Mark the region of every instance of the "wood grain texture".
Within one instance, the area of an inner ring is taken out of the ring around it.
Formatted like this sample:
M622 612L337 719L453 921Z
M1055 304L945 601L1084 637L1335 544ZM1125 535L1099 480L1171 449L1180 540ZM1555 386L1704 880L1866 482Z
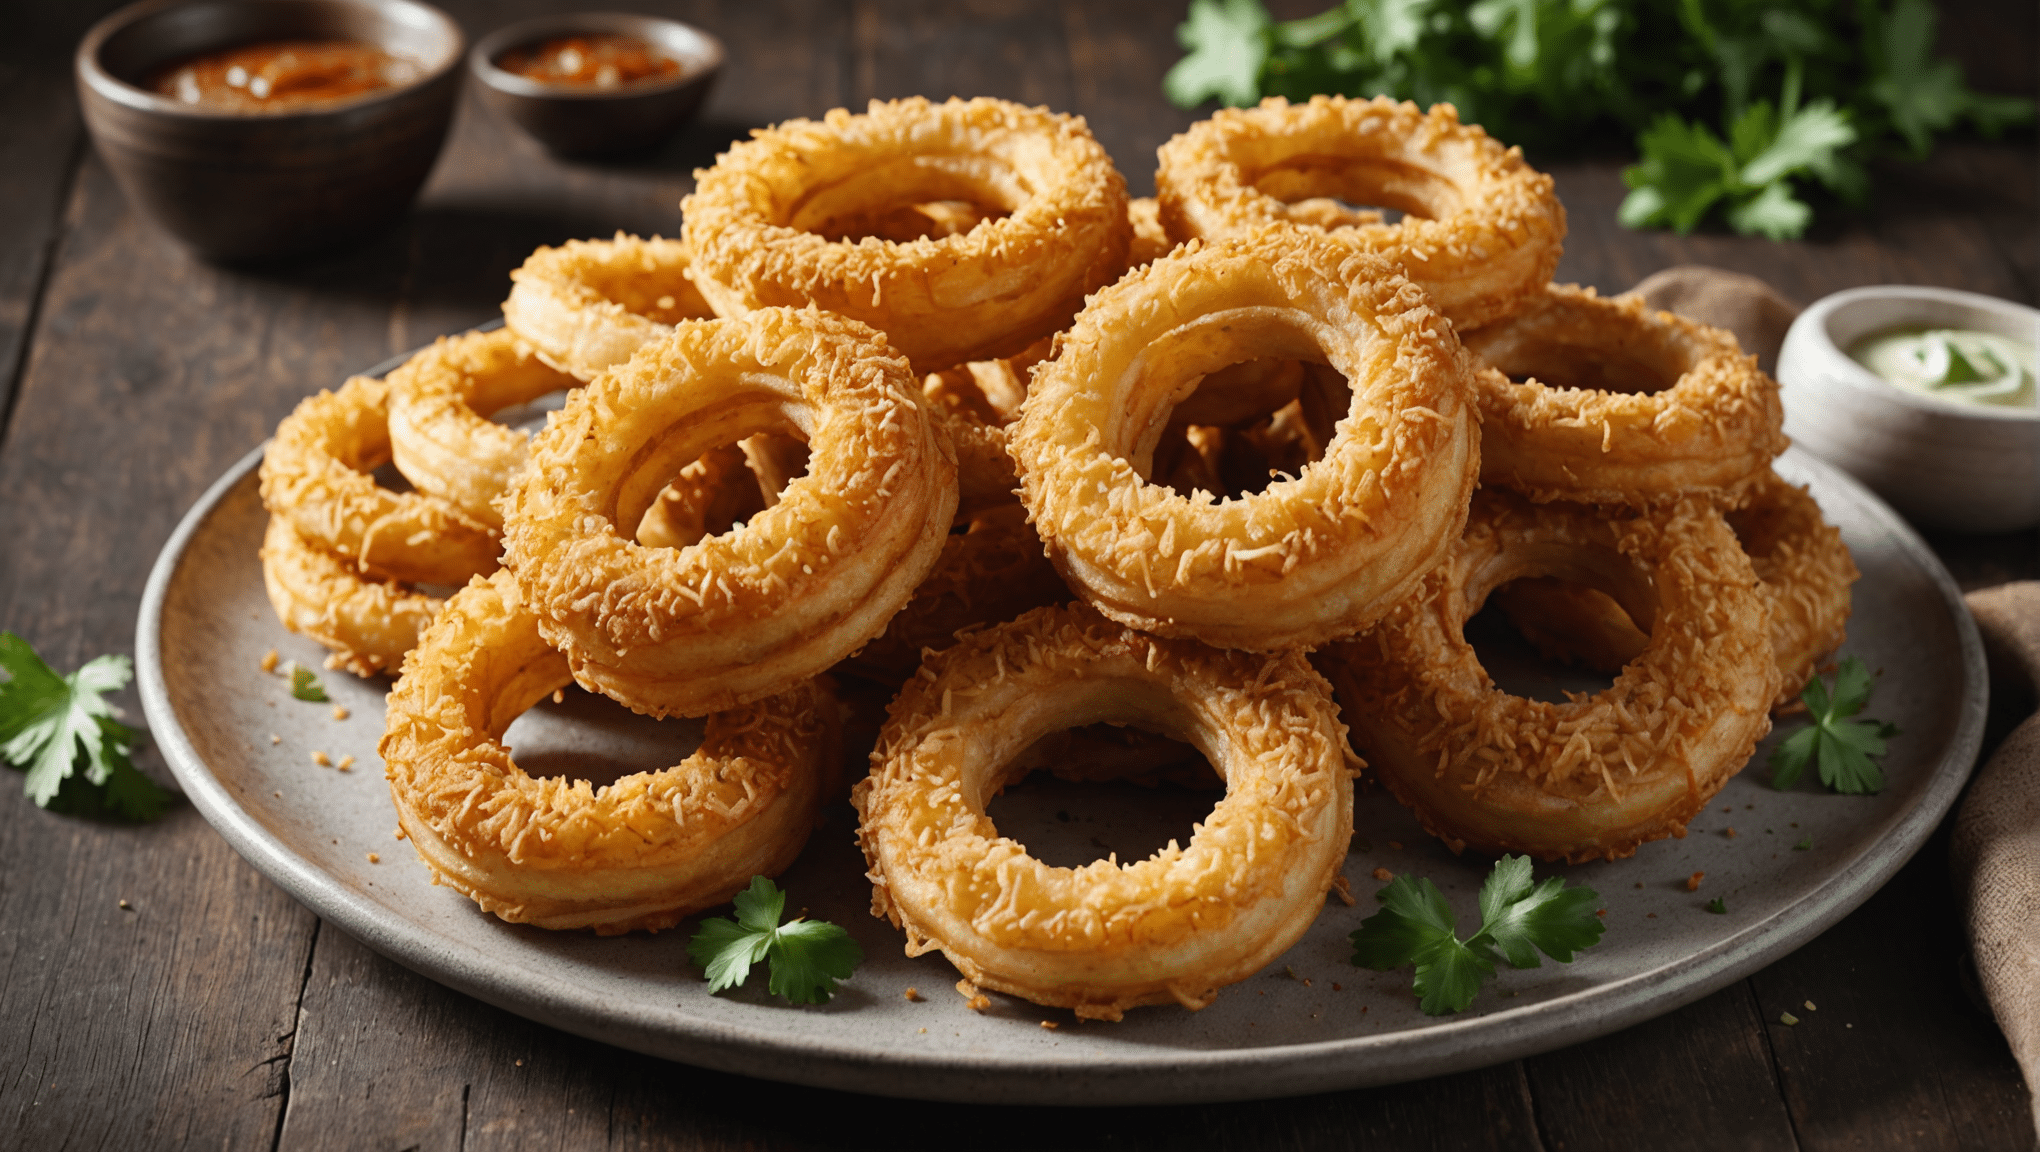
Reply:
M0 231L0 430L4 430L29 333L59 231L62 208L81 151L88 146L71 88L71 48L91 23L116 5L109 0L10 11L6 36L0 39L0 110L6 111L6 128L0 134Z
M1948 894L1947 836L1936 835L1894 879L1842 923L1750 980L1801 1145L1809 1150L1878 1147L1933 1149L2032 1148L2036 1139L2024 1084L1966 966L1966 934ZM1799 1023L1782 1023L1788 1013Z
M1641 1139L1660 1149L1794 1149L1792 1122L1781 1100L1756 1005L1745 980L1667 1015L1601 1040L1537 1057L1524 1062L1547 1146L1554 1152L1626 1147Z
M1941 849L1932 844L1868 905L1789 959L1661 1020L1554 1054L1410 1085L1263 1103L1094 1111L918 1105L786 1087L642 1057L527 1022L419 978L317 920L241 862L188 806L143 829L56 818L0 788L0 1147L571 1148L791 1149L894 1146L921 1132L961 1133L991 1148L1588 1148L1631 1145L1992 1148L2032 1145L2023 1086L1989 1019L1963 996ZM1085 115L1138 194L1151 192L1154 148L1203 113L1172 108L1160 97L1181 1L692 0L634 5L711 27L732 46L732 62L699 123L653 154L607 165L559 163L472 99L464 101L441 165L406 223L360 248L278 271L228 271L201 264L136 217L78 136L68 81L69 45L106 0L38 9L0 51L0 381L20 385L0 441L0 628L20 632L64 670L103 651L127 651L147 566L192 498L303 396L387 355L489 317L531 247L619 229L672 233L693 171L751 128L877 97L995 94ZM1878 206L1789 246L1709 231L1685 237L1619 228L1619 161L1554 165L1573 228L1560 277L1619 291L1664 265L1698 261L1760 274L1803 301L1852 284L1892 280L1950 285L2033 302L2040 287L2040 172L2029 135L2014 145L1950 144L1931 168L1880 167ZM1974 75L2031 76L2032 12L1960 0L1946 27L2011 29L1998 43L1963 48ZM1966 586L2040 574L2040 534L1933 540ZM445 3L472 36L564 0ZM1821 1006L1792 1028L1773 1021L1806 998ZM1323 0L1281 0L1279 16L1321 9Z

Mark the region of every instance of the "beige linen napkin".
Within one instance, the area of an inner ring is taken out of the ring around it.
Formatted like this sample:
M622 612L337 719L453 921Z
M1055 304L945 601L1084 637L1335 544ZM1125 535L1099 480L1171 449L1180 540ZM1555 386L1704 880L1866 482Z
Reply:
M1653 274L1629 290L1654 308L1672 312L1734 333L1745 352L1756 354L1764 371L1774 371L1778 351L1790 326L1802 308L1756 277L1703 266L1677 266Z
M1951 873L1968 925L1979 981L2031 1090L2040 1088L2040 713L2034 713L2013 730L1977 774L1958 813L1951 848ZM1798 308L1756 278L1706 267L1680 266L1654 274L1631 290L1650 304L1729 331L1769 369ZM1966 597L1989 653L1994 710L2008 705L2029 712L2040 685L2040 582L2026 581L1972 592ZM2040 1092L2033 1093L2036 1128L2040 1126Z
M1951 846L1951 872L1968 924L1979 981L2031 1089L2040 1082L2040 713L2029 715L2004 740L1975 777L1958 814ZM1979 626L1991 664L1991 692L2001 702L2017 699L2029 703L2040 680L2040 582L2022 581L1972 592L1966 598ZM2040 1126L2040 1103L2035 1104L2036 1126Z

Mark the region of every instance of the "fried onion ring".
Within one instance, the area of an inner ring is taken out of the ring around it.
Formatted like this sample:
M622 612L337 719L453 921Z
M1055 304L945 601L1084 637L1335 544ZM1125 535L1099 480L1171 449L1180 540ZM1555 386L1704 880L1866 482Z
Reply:
M1169 253L1175 246L1161 223L1159 202L1156 198L1146 197L1129 200L1129 217L1133 231L1127 259L1129 267L1138 267Z
M946 649L962 630L1008 621L1033 608L1067 602L1072 595L1046 559L1038 536L1027 523L1025 508L1011 503L959 516L932 574L917 588L909 605L893 618L885 632L844 663L845 670L895 685L910 677L923 660L924 651Z
M489 421L489 414L579 385L580 381L540 360L516 333L507 328L442 337L388 375L388 432L396 466L418 490L451 503L469 517L500 532L501 514L495 503L525 461L529 436L525 431Z
M671 927L687 914L727 901L755 875L775 875L791 864L806 841L835 771L837 708L826 687L812 681L760 702L709 717L701 748L674 767L626 776L598 789L585 780L529 777L501 742L512 721L542 698L571 682L566 658L546 644L507 571L473 582L454 596L424 635L388 698L387 729L379 745L400 825L434 875L504 920L553 929L593 928L599 935Z
M1592 288L1549 284L1523 314L1464 335L1466 348L1484 368L1478 377L1483 423L1483 483L1504 485L1539 500L1564 499L1596 503L1637 502L1696 492L1727 499L1762 473L1785 445L1778 385L1743 353L1732 334L1648 307L1637 297L1602 298Z
M1254 108L1223 109L1162 145L1157 182L1161 222L1169 236L1213 240L1250 235L1279 222L1322 229L1370 252L1396 260L1457 328L1471 328L1513 313L1549 280L1560 258L1567 223L1550 177L1527 166L1518 148L1505 148L1477 126L1461 124L1451 104L1434 105L1427 114L1406 101L1317 96L1299 105L1271 96ZM1408 213L1396 224L1385 223L1380 212L1345 208L1341 201L1391 207Z
M694 282L719 315L734 316L762 307L815 305L875 326L923 372L1014 353L1067 325L1088 295L1122 272L1132 231L1123 180L1081 119L987 98L933 104L917 97L888 103L873 101L864 115L834 109L820 121L790 120L733 146L709 169L697 173L697 190L682 203ZM875 237L839 239L852 221L888 204L963 199L1005 211L966 232L900 243Z
M1794 703L1821 660L1842 645L1851 608L1850 587L1859 575L1838 530L1826 523L1811 495L1767 470L1747 490L1747 504L1725 514L1762 585L1769 612L1771 642L1781 680L1774 709ZM1548 580L1518 582L1496 592L1520 631L1549 657L1574 660L1598 671L1614 672L1642 651L1648 638L1614 600L1591 588Z
M394 582L365 579L355 566L305 543L283 517L271 516L260 553L266 590L280 621L292 632L305 634L329 650L326 666L366 677L395 672L443 602Z
M1313 645L1362 630L1409 592L1457 539L1480 463L1469 367L1450 328L1420 291L1386 262L1304 230L1272 229L1248 240L1184 246L1094 297L1051 361L1037 372L1020 422L1009 433L1009 448L1020 467L1023 498L1064 579L1104 614L1130 626L1222 646L1262 650ZM1176 406L1217 368L1256 357L1325 361L1353 385L1348 411L1320 460L1250 496L1221 501L1205 490L1183 494L1150 479L1153 454Z
M649 715L704 715L774 694L820 673L883 631L939 557L956 505L955 458L904 363L865 325L815 310L765 309L738 319L688 322L582 389L532 442L530 466L505 499L505 553L548 641L565 650L577 682ZM739 437L768 431L796 435L812 449L810 470L743 527L676 550L639 546L618 526L639 524L663 485L686 463Z
M1175 1002L1195 1010L1290 947L1312 925L1346 855L1352 828L1352 768L1329 688L1297 651L1255 655L1144 635L1110 623L1082 606L1036 610L1007 625L971 635L929 661L894 702L868 777L852 791L873 889L873 912L906 930L908 956L940 948L966 978L958 988L973 997L983 987L1074 1010L1080 1018L1115 1020L1134 1005ZM1194 744L1225 777L1226 793L1188 842L1134 863L1101 860L1077 869L1049 867L997 832L985 803L1014 780L1014 759L1047 734L1100 721L1129 723Z
M958 454L959 508L965 512L1008 504L1014 499L1019 483L1007 445L1007 427L1018 418L1034 367L1051 355L1052 337L1045 337L1013 357L987 361L974 361L927 376L922 393L943 421Z
M495 531L448 502L421 492L400 493L379 486L370 472L390 460L387 385L382 380L353 376L337 392L323 391L304 400L281 422L261 464L261 498L272 515L284 518L309 545L344 557L370 576L412 583L457 584L495 569L498 547Z
M619 231L612 240L569 241L558 248L539 247L512 276L513 289L502 307L506 326L534 347L545 362L581 380L589 380L608 367L627 361L643 343L668 335L679 321L711 318L714 314L689 277L686 246L680 241L632 236Z
M1512 494L1486 489L1477 494L1464 539L1422 589L1367 635L1329 648L1319 663L1334 684L1357 746L1397 798L1454 851L1515 852L1575 862L1630 856L1645 841L1684 835L1686 822L1744 765L1769 726L1768 712L1778 679L1767 631L1767 609L1751 567L1722 516L1703 500L1683 499L1646 512L1600 512L1571 504L1534 505ZM1650 642L1603 693L1555 703L1508 695L1494 685L1462 631L1493 589L1514 579L1550 575L1600 588L1648 626Z

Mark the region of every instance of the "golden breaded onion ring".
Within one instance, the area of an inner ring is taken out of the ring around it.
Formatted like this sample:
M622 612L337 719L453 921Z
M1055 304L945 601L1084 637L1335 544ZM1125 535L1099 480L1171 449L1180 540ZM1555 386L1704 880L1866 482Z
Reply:
M1161 222L1170 237L1218 240L1253 234L1275 223L1323 229L1362 249L1396 260L1457 328L1472 328L1510 314L1550 278L1560 259L1567 224L1550 177L1527 166L1518 148L1506 148L1475 125L1463 125L1449 103L1422 112L1413 103L1318 96L1298 105L1273 96L1253 108L1221 109L1161 146L1157 183ZM1345 208L1340 201L1394 208L1408 213L1398 223L1385 223L1379 212Z
M1859 574L1838 530L1824 521L1817 503L1805 489L1790 484L1767 469L1745 491L1746 504L1724 514L1760 580L1769 611L1770 635L1780 677L1774 709L1794 703L1822 659L1842 645L1851 608L1850 588ZM1614 672L1642 651L1648 639L1614 600L1586 586L1542 580L1522 581L1497 591L1520 631L1550 657L1575 660L1599 671Z
M668 335L679 321L711 318L714 314L690 278L685 244L655 236L647 240L619 231L612 240L571 240L557 248L540 247L511 276L514 285L502 308L506 326L534 348L545 362L584 381L609 367L627 361L643 343Z
M1795 701L1823 659L1842 646L1852 608L1851 587L1860 575L1838 529L1826 523L1818 505L1806 488L1790 484L1768 468L1748 487L1744 505L1725 514L1763 586L1770 612L1772 642L1781 682L1773 707L1782 707Z
M1462 336L1466 347L1483 369L1477 380L1483 421L1483 483L1509 487L1539 500L1564 499L1595 503L1643 502L1691 492L1726 498L1759 475L1785 446L1778 385L1742 352L1733 334L1651 308L1635 297L1600 298L1592 288L1553 284L1521 314Z
M924 651L948 648L960 631L1008 621L1033 608L1068 602L1072 595L1043 554L1041 542L1027 521L1025 507L1012 503L960 515L934 569L882 635L844 662L843 669L880 681L899 683L910 677L922 662Z
M1159 201L1151 196L1129 200L1129 217L1133 230L1127 261L1130 268L1146 264L1166 254L1175 247L1161 222Z
M366 677L395 672L443 602L398 583L364 578L355 566L305 543L283 517L271 516L260 553L266 590L279 619L290 631L307 635L329 650L326 666Z
M1329 688L1298 651L1251 655L1119 628L1081 605L1036 610L1007 625L972 634L930 659L894 702L868 777L852 791L873 889L873 912L906 929L908 956L940 948L962 973L967 997L983 987L1074 1010L1080 1018L1118 1019L1128 1007L1173 1001L1196 1010L1288 949L1313 923L1346 855L1352 828L1352 764ZM1101 721L1132 724L1193 744L1225 778L1226 793L1184 847L1174 843L1141 862L1101 860L1077 869L1049 867L997 831L984 805L1014 779L1015 759L1044 735Z
M1014 500L1019 484L1007 446L1007 428L1018 418L1034 367L1050 356L1053 337L1045 337L1013 357L970 362L928 375L923 384L924 398L942 420L958 455L959 508L966 512L1009 504Z
M883 631L939 557L956 505L955 460L905 364L869 327L819 311L774 308L733 319L686 323L574 394L532 443L530 467L505 499L505 554L547 640L565 650L577 682L649 715L703 715L778 693L825 670ZM812 453L809 470L742 527L680 549L646 548L627 538L670 478L709 450L764 431L805 439Z
M506 921L553 929L592 928L600 934L671 927L687 914L725 902L755 875L775 875L793 862L816 822L819 802L835 774L837 708L827 689L812 681L756 703L709 717L700 749L672 768L628 775L598 789L585 780L528 777L501 741L510 724L537 701L571 682L566 658L544 642L508 571L475 581L454 596L424 635L388 698L386 731L379 745L401 827L439 882L447 883Z
M1368 634L1331 647L1321 658L1361 752L1394 794L1455 851L1515 852L1576 862L1629 856L1645 841L1684 834L1686 823L1746 762L1769 726L1768 711L1777 683L1765 602L1750 566L1721 515L1704 501L1686 498L1647 512L1602 512L1570 504L1535 505L1506 492L1485 489L1475 497L1464 539L1421 589ZM1552 575L1605 590L1650 632L1649 644L1600 694L1553 703L1509 695L1495 686L1462 631L1493 589L1514 579Z
M581 383L543 361L508 327L439 338L387 376L389 436L397 469L420 491L450 502L471 518L500 532L501 514L495 503L525 461L529 433L487 420L490 414Z
M761 307L813 305L869 323L923 372L1014 353L1067 325L1087 296L1123 271L1131 231L1123 180L1081 119L987 98L933 103L916 97L872 104L862 116L837 108L820 120L790 120L731 147L711 169L696 172L697 188L682 204L695 285L720 316L735 316ZM947 199L994 205L1008 214L960 233L907 241L834 239L849 221L895 203Z
M284 518L306 543L345 558L371 576L413 583L457 584L495 569L498 547L494 530L446 501L420 492L399 493L379 486L370 472L391 459L386 383L380 380L353 376L337 392L323 391L304 400L281 422L261 464L261 497L270 514Z
M1304 230L1271 229L1252 239L1184 246L1095 296L1050 361L1036 372L1021 421L1009 430L1009 448L1021 471L1023 498L1064 579L1109 618L1165 636L1192 636L1214 645L1262 650L1313 645L1360 631L1404 596L1456 541L1480 464L1469 368L1451 329L1420 291L1386 262ZM1352 384L1350 406L1321 460L1253 495L1221 501L1205 490L1182 494L1149 479L1153 454L1172 413L1208 373L1245 359L1325 360Z

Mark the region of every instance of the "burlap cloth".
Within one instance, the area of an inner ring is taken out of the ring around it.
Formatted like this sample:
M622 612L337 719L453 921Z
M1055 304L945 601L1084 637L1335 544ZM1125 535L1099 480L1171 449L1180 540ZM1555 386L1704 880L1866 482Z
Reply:
M1978 624L1989 657L1994 705L2018 708L2025 717L1977 772L1956 818L1950 856L1952 878L1967 922L1979 982L2021 1068L2030 1092L2040 1085L2040 714L2031 711L2040 686L2040 582L2026 581L1971 592L1965 598ZM1774 366L1778 349L1799 307L1753 277L1705 267L1683 266L1656 273L1632 289L1653 306L1735 332L1745 350L1756 353L1767 372ZM2034 1092L2035 1122L2040 1128L2040 1092Z

